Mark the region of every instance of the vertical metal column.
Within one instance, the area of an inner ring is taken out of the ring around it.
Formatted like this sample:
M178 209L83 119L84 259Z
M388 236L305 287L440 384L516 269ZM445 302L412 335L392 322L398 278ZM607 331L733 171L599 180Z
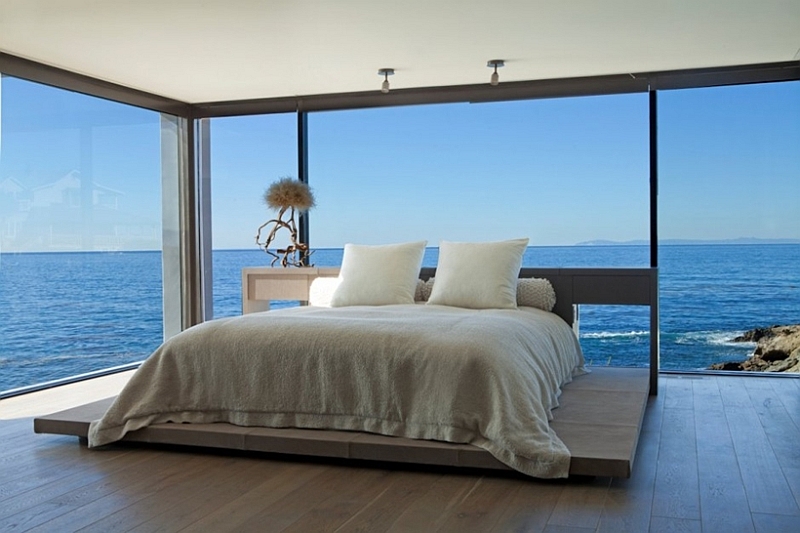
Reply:
M204 118L197 121L197 144L198 198L197 217L199 246L198 257L200 262L199 271L201 288L200 295L200 321L213 319L213 271L212 248L212 221L211 194L210 119Z
M183 168L180 174L180 184L181 253L183 326L183 330L202 322L202 290L200 269L201 267L199 247L198 198L198 190L196 165L197 161L196 152L197 145L196 134L196 120L191 117L184 119L185 142L181 144L182 152L180 159Z
M658 155L657 118L657 92L653 89L649 89L649 140L650 164L650 266L657 271L651 287L650 320L650 394L656 395L658 391L658 371L660 367L660 314L658 264Z
M297 152L298 158L298 178L301 182L309 184L308 167L308 113L298 110L297 115L297 134L298 148ZM308 211L299 215L298 226L299 240L304 243L309 244L309 218ZM303 266L309 266L309 261L308 254L304 254L301 259Z
M655 90L649 90L649 132L650 176L650 267L658 267L658 204L657 200L658 194L658 159L657 136L657 95Z

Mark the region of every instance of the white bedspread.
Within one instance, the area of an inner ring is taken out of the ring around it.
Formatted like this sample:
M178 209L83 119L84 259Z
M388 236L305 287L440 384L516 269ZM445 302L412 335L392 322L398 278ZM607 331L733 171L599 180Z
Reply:
M388 435L471 444L484 448L504 464L535 477L567 477L570 453L548 424L562 385L584 370L581 349L570 327L554 314L530 308L515 310L473 310L431 305L398 305L378 307L292 308L211 321L195 326L167 341L145 361L100 421L92 421L89 432L90 448L118 440L128 432L153 424L168 422L212 423L223 422L245 426L316 428L364 431Z

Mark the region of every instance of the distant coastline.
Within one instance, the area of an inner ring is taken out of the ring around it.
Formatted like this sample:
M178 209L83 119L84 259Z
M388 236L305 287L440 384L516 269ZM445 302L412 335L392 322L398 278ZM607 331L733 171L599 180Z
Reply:
M800 239L775 239L745 238L741 237L732 239L713 239L709 240L689 239L664 239L658 241L659 245L664 245L668 246L673 245L761 245L800 244ZM634 240L624 241L602 240L593 240L576 243L575 246L646 246L650 244L650 240Z

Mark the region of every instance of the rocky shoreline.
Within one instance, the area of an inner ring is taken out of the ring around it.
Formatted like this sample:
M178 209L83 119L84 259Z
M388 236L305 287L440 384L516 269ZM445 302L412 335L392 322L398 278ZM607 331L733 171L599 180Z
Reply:
M749 331L731 340L735 342L756 342L754 353L743 362L729 362L712 364L708 369L713 370L723 370L769 372L787 372L800 373L800 325L780 325L764 328L757 328Z

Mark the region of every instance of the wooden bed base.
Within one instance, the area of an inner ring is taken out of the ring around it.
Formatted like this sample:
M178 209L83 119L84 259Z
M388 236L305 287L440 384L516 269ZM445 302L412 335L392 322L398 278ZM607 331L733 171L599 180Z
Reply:
M565 386L551 426L571 452L570 475L630 477L648 395L657 393L659 353L658 271L654 268L563 268L541 269L523 268L519 277L543 277L549 279L556 291L557 303L553 311L579 331L579 304L645 305L650 307L650 369L601 367ZM484 450L471 445L408 439L355 432L244 427L227 424L168 424L155 425L126 434L124 441L210 447L263 452L495 469L509 469ZM268 310L270 300L308 300L309 287L314 278L338 276L338 269L300 268L296 269L248 268L243 270L243 313ZM39 433L65 434L86 438L90 422L101 417L113 399L109 398L72 409L34 419L34 430ZM423 280L435 275L435 269L426 268L420 273Z
M179 445L338 458L507 470L510 469L483 449L467 444L454 444L354 432L322 430L280 429L235 426L227 423L207 424L178 424L167 423L153 425L127 434L122 440L128 442ZM565 386L551 425L571 452L570 475L630 477L643 417L648 401L648 369L600 367ZM87 437L89 423L101 417L114 398L109 398L68 410L34 419L34 432Z

